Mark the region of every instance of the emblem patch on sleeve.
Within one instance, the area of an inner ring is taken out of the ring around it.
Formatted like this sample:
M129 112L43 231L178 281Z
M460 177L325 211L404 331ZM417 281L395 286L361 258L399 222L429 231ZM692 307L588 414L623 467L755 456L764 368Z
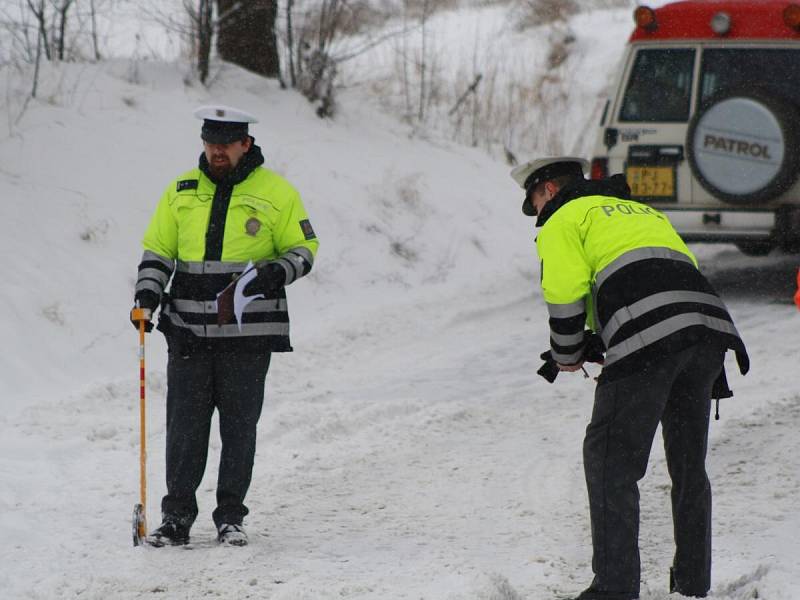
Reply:
M177 192L194 189L198 189L198 180L182 180L177 182Z
M306 240L316 239L315 233L311 225L309 220L301 220L299 223Z

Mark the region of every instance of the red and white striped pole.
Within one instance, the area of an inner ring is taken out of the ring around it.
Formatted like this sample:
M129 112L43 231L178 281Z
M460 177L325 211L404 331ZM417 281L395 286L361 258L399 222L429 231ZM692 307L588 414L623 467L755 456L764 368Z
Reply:
M140 394L139 406L140 410L140 504L134 508L134 544L139 545L147 535L146 514L146 440L145 363L145 336L146 326L150 316L148 310L137 307L132 310L131 317L133 321L138 322L139 330Z

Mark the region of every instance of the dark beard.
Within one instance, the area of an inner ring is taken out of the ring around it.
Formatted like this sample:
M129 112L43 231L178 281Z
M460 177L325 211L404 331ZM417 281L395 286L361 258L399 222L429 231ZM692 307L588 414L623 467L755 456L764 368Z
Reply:
M215 179L220 180L224 179L233 169L230 163L228 163L222 166L215 166L209 163L209 171L211 172Z
M241 157L235 168L230 168L226 165L224 169L217 169L211 170L211 166L204 152L200 153L198 165L199 169L217 185L225 183L231 185L235 185L245 180L252 171L264 163L264 158L260 148L253 143L249 151ZM221 171L220 175L216 175L216 171Z

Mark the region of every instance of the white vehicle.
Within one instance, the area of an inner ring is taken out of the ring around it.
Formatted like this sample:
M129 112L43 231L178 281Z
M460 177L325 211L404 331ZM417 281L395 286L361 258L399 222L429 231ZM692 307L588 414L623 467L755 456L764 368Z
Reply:
M655 10L641 5L634 11L635 29L630 39L603 114L592 162L592 178L601 178L613 173L625 172L633 197L664 212L687 242L734 242L744 253L762 255L777 247L789 250L800 250L800 19L800 3L788 0L689 0L668 4Z

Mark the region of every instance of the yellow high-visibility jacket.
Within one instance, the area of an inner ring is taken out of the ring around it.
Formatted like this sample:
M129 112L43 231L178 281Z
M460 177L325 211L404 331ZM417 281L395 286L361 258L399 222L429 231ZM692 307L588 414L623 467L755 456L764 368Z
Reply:
M291 351L286 293L283 289L251 302L245 310L241 324L217 325L216 296L252 262L274 261L284 269L286 286L311 271L318 246L318 242L298 193L284 178L261 166L263 159L257 146L253 146L238 165L233 179L217 183L210 178L207 168L195 168L176 178L163 193L143 238L144 251L136 287L137 299L147 294L161 300L171 277L169 295L163 298L159 327L168 337L193 338L247 338L251 347L276 351Z
M555 360L563 364L576 364L582 360L586 327L600 334L606 348L604 376L615 377L639 367L644 360L654 360L711 336L737 351L737 356L746 371L747 357L743 343L723 302L697 268L697 261L665 216L651 207L628 199L627 185L621 177L603 181L585 181L565 187L544 208L537 224L541 226L537 239L537 248L541 261L541 287L550 317L551 351Z

